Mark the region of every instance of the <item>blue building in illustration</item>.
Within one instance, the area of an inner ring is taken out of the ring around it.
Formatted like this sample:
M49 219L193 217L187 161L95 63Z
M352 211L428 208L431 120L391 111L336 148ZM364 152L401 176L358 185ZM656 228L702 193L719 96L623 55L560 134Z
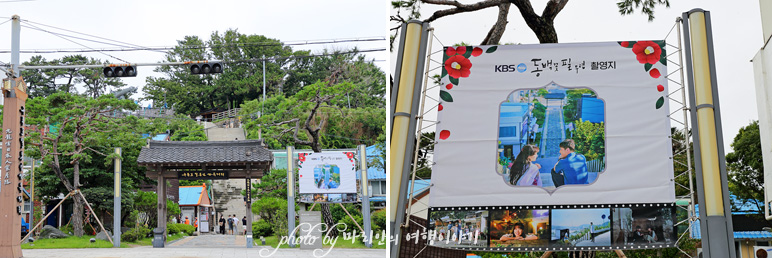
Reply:
M499 118L499 131L498 138L499 144L498 148L503 151L499 154L503 157L507 157L512 161L519 152L522 146L526 144L528 135L528 129L530 122L530 118L531 114L530 109L530 104L526 103L503 102L500 107Z
M585 94L579 101L577 113L578 114L578 118L584 121L588 121L592 123L600 123L604 122L604 104L603 100L599 99L588 94Z

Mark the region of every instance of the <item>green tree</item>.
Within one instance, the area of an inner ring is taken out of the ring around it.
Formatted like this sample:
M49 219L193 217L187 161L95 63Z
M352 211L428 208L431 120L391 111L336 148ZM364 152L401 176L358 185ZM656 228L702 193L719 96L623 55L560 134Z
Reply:
M90 181L80 181L84 177L95 177L104 176L105 171L95 170L86 166L80 167L93 161L95 155L107 156L104 163L110 163L116 154L109 154L113 151L104 147L118 146L122 143L137 143L137 137L132 131L132 122L136 122L136 118L123 119L110 116L115 110L134 110L137 106L130 100L119 100L110 95L105 95L95 99L87 98L69 93L59 92L44 98L30 99L27 103L27 124L39 129L48 128L53 124L57 125L56 130L44 134L42 130L29 130L25 140L27 144L26 155L43 161L43 165L59 179L60 183L64 185L66 192L72 192L90 184ZM83 236L83 200L76 195L73 214L73 224L75 235ZM145 177L141 173L127 175L134 178ZM67 178L71 175L72 180Z
M764 188L763 184L764 180L763 162L759 126L758 121L752 121L748 126L741 128L731 144L733 151L726 155L726 163L729 176L729 189L743 204L748 203L757 206L758 210L763 213L764 209Z
M586 121L579 120L575 122L574 140L576 144L576 152L585 156L587 161L596 160L602 160L605 156L605 128L604 123L593 123Z
M84 94L94 98L96 98L108 92L112 88L118 89L126 85L118 78L107 78L103 76L101 68L69 68L65 69L38 69L22 70L21 74L28 86L30 97L47 96L60 91L71 93L78 93L75 86L83 86L85 89ZM54 65L87 65L104 64L101 60L81 55L71 55L49 61L38 55L23 63L23 65L31 66ZM57 84L56 82L65 82Z

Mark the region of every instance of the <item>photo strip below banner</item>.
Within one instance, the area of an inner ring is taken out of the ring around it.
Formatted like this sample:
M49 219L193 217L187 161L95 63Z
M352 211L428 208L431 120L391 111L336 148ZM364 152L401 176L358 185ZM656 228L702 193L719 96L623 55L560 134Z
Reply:
M615 205L518 206L498 207L430 208L427 231L416 239L426 239L428 245L437 247L475 251L565 251L666 248L675 246L677 234L674 227L676 218L676 207L672 204L619 204Z

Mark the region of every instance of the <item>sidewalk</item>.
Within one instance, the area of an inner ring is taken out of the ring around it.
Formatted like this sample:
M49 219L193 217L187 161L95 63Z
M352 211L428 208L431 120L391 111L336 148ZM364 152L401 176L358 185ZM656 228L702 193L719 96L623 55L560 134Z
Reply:
M346 257L381 258L386 257L386 249L334 249L325 248L317 251L311 250L289 249L280 249L273 253L274 248L265 246L258 246L249 249L242 247L222 247L218 248L206 247L177 247L155 248L147 247L111 249L113 248L68 249L31 249L23 250L23 254L25 258L56 258L60 257L95 258L131 258L135 257L140 258L192 258L203 257L230 258L285 257Z

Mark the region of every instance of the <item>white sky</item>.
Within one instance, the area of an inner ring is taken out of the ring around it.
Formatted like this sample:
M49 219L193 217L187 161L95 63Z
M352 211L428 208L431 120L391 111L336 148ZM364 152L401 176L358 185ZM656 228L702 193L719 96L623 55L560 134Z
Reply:
M701 8L711 12L718 84L721 109L724 143L727 154L731 149L730 144L740 128L758 119L752 65L750 61L763 45L759 1L681 0L671 0L671 7L658 6L655 10L656 19L652 22L647 22L647 17L639 12L633 15L621 16L614 1L570 1L554 20L560 43L667 39L669 44L676 44L676 29L668 36L675 23L677 17L681 17L682 13L695 8ZM480 43L496 20L498 9L494 7L479 11L443 17L431 24L438 40L433 41L435 51L441 48L439 41L447 46L463 42L474 45ZM526 25L515 6L511 6L508 18L509 22L501 43L537 44L538 40L532 31ZM436 10L449 8L445 6L439 8L435 5L422 5L422 19L428 18ZM535 11L540 14L546 4L547 0L532 0ZM677 85L670 83L669 89L673 90ZM441 54L433 58L441 62ZM676 68L669 64L669 73ZM462 3L472 3L477 1L462 1ZM393 61L390 70L395 70ZM396 55L396 50L392 55L393 60ZM439 66L433 62L432 68Z
M108 1L86 0L72 1L40 0L17 2L13 0L0 0L0 23L7 21L12 15L17 14L24 20L147 47L158 46L173 46L185 36L194 35L206 41L215 30L221 33L229 29L237 29L240 33L249 35L256 34L291 43L299 41L382 37L384 41L358 42L335 44L293 46L293 50L309 49L316 53L324 49L349 49L357 46L360 50L384 48L388 47L387 26L388 2L380 0L287 1L234 1L230 0L190 1ZM48 33L21 27L21 50L28 50L85 48ZM148 51L105 52L132 63L155 63L163 60L164 53ZM138 76L134 78L124 78L123 82L141 89L144 85L146 76L162 76L153 72L154 67L144 66L138 68ZM11 22L0 25L0 51L11 49ZM367 53L368 60L375 59L375 64L385 71L388 63L387 51ZM97 52L91 52L84 55L116 63L123 63L118 60ZM100 49L117 47L72 39L91 48ZM49 61L73 53L61 54L40 54ZM32 24L50 31L81 37L85 36ZM0 61L10 63L10 54L0 53ZM22 54L21 62L28 61L33 54Z

